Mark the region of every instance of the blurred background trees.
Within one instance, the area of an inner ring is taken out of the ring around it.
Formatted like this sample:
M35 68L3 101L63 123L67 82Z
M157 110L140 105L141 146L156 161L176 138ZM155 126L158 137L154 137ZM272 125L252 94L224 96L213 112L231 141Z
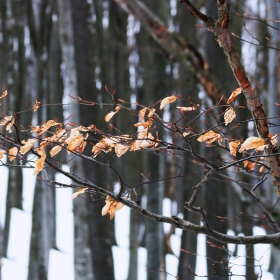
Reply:
M218 45L213 36L179 1L173 0L122 0L59 0L0 0L0 82L2 91L8 90L9 95L2 103L1 114L23 111L37 99L43 103L69 103L72 97L98 102L110 102L111 98L104 87L116 90L115 97L123 100L140 103L146 106L172 94L187 97L205 109L216 104L222 95L228 97L237 85L222 50ZM276 116L274 103L279 101L279 33L277 20L280 16L279 6L276 1L231 0L230 29L235 35L233 40L253 84L260 92L266 111L270 117ZM112 247L115 243L114 224L99 214L104 202L99 200L93 202L90 197L86 200L74 200L75 279L114 279ZM28 279L48 279L49 250L56 247L55 189L45 187L41 180L37 180L34 197L32 234L30 250ZM127 280L137 280L138 259L137 251L140 246L147 248L147 279L165 279L165 273L158 273L165 265L165 255L170 253L170 239L175 230L165 233L161 224L146 220L131 211L130 222L130 254ZM230 229L236 234L252 235L252 227L238 222L221 223L217 216L233 216L240 211L252 216L256 209L248 210L249 200L244 205L245 195L235 188L225 188L223 182L210 180L204 188L200 201L209 215L209 222L213 228L225 233ZM141 154L136 161L131 154L117 160L127 183L132 185L143 179L139 170L145 175L151 173L150 180L155 180L165 174L173 176L176 163L188 173L197 173L197 167L170 155L164 159L154 154ZM187 219L198 222L196 217L184 209L184 202L189 199L190 189L197 180L195 175L175 182L158 181L152 188L143 188L139 194L147 204L148 210L161 214L164 198L168 198L173 202L171 212L175 215L181 213ZM18 118L18 123L24 127L55 118L61 122L73 114L68 121L86 125L92 123L101 129L105 129L103 119L105 110L101 106L85 107L71 111L59 106L42 109L35 117L29 112ZM7 248L9 237L10 213L13 208L22 209L22 169L9 168L5 221L1 234L1 257L7 257ZM76 161L76 171L101 184L108 176L106 170ZM178 276L182 279L194 279L194 275L185 268L190 266L193 271L196 265L194 256L181 250L179 258ZM229 259L228 252L207 245L208 275L213 275L213 263ZM184 231L181 238L181 248L196 254L197 235ZM193 1L194 5L213 18L217 17L216 1L212 0ZM119 117L113 125L129 134L137 118L128 120ZM253 248L247 247L246 276L253 277ZM261 190L272 207L276 198L271 186L262 185ZM279 280L279 261L276 257L278 250L274 247L270 269ZM245 139L254 132L253 125L244 125L234 131ZM247 109L240 109L238 113L244 119L251 118ZM202 131L207 125L204 119L197 119L197 126ZM175 111L163 117L169 122L177 117ZM253 183L250 177L244 173L243 181L249 184ZM223 155L208 155L209 160L218 160ZM240 101L240 106L246 106L245 98ZM141 5L136 14L132 8ZM275 212L279 214L280 208L276 204ZM166 140L173 135L164 134ZM216 203L217 194L222 198ZM226 275L220 279L229 279Z

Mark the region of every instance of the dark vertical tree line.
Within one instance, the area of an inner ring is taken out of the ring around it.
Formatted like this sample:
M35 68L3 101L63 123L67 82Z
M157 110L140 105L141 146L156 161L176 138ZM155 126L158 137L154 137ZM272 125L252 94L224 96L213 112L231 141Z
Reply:
M212 33L208 32L180 1L164 0L96 0L90 1L78 0L0 0L1 31L0 54L0 80L2 92L8 90L8 99L2 101L1 115L23 111L33 106L36 99L45 104L60 104L75 98L96 102L101 102L106 105L64 108L60 106L46 106L39 112L22 114L15 120L19 126L37 125L51 119L84 125L94 124L100 130L114 131L114 127L104 124L104 115L115 108L105 104L112 102L112 97L130 102L135 101L145 106L152 106L160 99L175 94L202 106L205 111L218 102L225 106L225 99L220 99L223 95L227 97L238 86L223 50L217 43ZM172 153L164 159L153 153L140 154L137 160L131 152L126 157L113 160L112 165L117 165L128 186L132 186L144 180L155 181L153 185L143 186L137 193L147 205L147 210L161 215L164 197L176 202L177 207L175 215L182 213L185 219L199 224L198 216L185 209L184 203L190 199L192 187L202 179L198 166L193 165ZM99 214L105 202L96 195L88 195L85 200L74 199L75 279L114 279L114 267L112 247L116 242L113 222ZM56 248L55 188L48 188L39 177L36 181L32 218L28 280L48 280L49 249ZM138 213L131 211L130 218L129 266L127 279L138 280L138 248L143 245L147 250L147 279L165 279L165 274L160 272L165 266L165 254L170 253L170 236L175 232L172 226L168 234L164 234L162 224L141 217ZM231 216L238 212L256 213L254 209L249 210L250 200L245 207L240 202L245 196L233 186L229 189L219 177L207 182L199 199L207 213L210 226L225 235L230 228L237 234L242 232L253 236L252 228L234 221L230 223L220 222L217 216ZM255 48L260 57L253 62L258 67L256 87L263 90L262 98L269 112L279 97L279 70L276 63L280 56L274 48L268 50L261 45ZM10 216L12 208L22 209L22 168L9 168L5 225L0 230L0 257L6 257L9 237ZM184 230L181 239L181 251L179 256L178 279L193 279L196 265L197 235ZM227 270L230 257L227 250L219 249L223 244L207 238L207 264L209 277L219 274L221 279L229 279ZM76 159L69 162L69 167L98 185L104 185L109 178L112 188L118 179L104 168L88 162ZM240 38L245 31L242 24L245 19L236 15L246 13L247 1L231 1L230 30ZM133 125L139 120L136 114L129 119L120 117L111 124L129 135L135 133ZM217 0L191 1L212 18L217 19ZM276 23L270 28L256 20L260 34L271 38L277 48L279 31ZM251 277L254 272L254 256L252 247L247 246L246 276ZM224 155L207 153L207 149L196 143L195 148L211 162L220 162ZM275 1L268 1L266 8L266 18L279 19L279 8L268 9ZM245 139L253 129L241 124L235 131L237 139L241 135ZM274 247L271 268L276 275L279 271L278 249ZM194 176L180 178L176 182L159 179L174 176L179 172L178 165L183 174L194 174ZM196 119L194 129L208 129L208 122L202 117ZM252 117L240 107L247 105L244 97L237 112L246 120ZM243 57L241 39L233 38L237 52ZM178 112L166 113L166 118L171 122L179 118ZM270 187L262 187L261 191L272 197L273 193ZM252 178L245 174L241 177L244 183L252 183ZM40 177L55 178L55 172L51 172ZM174 137L171 133L160 136L165 139ZM69 158L61 155L61 162L67 163ZM212 118L211 126L217 125L218 121ZM269 114L272 118L278 113L274 110ZM132 30L129 21L138 26ZM144 228L144 234L140 235L140 228ZM217 204L217 195L221 198Z

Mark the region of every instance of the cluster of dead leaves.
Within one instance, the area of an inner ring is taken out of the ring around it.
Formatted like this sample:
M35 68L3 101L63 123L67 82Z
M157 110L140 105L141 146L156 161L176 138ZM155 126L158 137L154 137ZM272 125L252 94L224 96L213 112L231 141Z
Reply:
M117 211L121 209L121 208L125 205L120 202L119 202L112 200L110 196L107 196L105 202L105 206L103 207L101 212L102 216L107 215L105 214L110 214L110 218L111 220L113 219L116 212ZM88 189L89 188L81 188L76 191L76 192L72 194L72 199L74 199L80 195L81 194L85 193Z
M109 196L108 195L105 201L105 205L102 210L101 215L102 213L102 216L106 215L108 213L110 214L110 218L111 220L113 219L116 212L117 211L121 209L121 208L125 205L120 202L115 201L111 200L111 197Z
M6 130L10 133L12 132L12 126L14 125L15 119L13 116L5 116L5 118L4 116L0 122L0 126L8 125L6 126Z
M202 142L206 142L206 145L209 145L215 141L218 140L218 141L220 145L223 139L221 135L221 134L213 132L215 131L209 130L209 131L203 134L199 137L198 137L197 141Z
M265 140L262 139L258 137L253 136L248 138L241 144L241 141L238 140L232 141L229 143L230 153L231 155L236 156L236 154L237 152L242 153L243 151L255 149L256 152L260 152L266 150L264 149L268 148L268 144L265 144ZM270 144L274 147L276 147L278 143L278 134L273 134L275 135L270 135Z

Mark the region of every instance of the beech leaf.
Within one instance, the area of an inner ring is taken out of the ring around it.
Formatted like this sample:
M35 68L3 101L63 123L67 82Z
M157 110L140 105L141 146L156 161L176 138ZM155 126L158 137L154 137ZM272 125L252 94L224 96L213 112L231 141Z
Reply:
M187 112L193 111L196 110L196 107L181 107L177 106L177 107L182 113Z
M24 140L20 142L25 145L21 146L21 147L19 152L24 155L25 154L32 148L37 141L36 139L29 139L27 142Z
M58 145L54 147L50 150L50 154L52 158L53 157L61 151L62 147L63 146Z
M39 102L36 98L36 100L33 110L34 112L38 110L36 109L38 109L41 102Z
M175 101L176 101L177 97L173 95L174 96L170 96L165 98L161 101L160 108L161 111L166 105L171 103Z
M278 143L278 134L273 134L275 135L272 135L270 139L270 143L271 143L273 147L277 147Z
M32 129L32 132L34 132L38 131L37 137L38 136L42 134L48 130L49 128L58 124L55 120L50 120L46 122L41 126L40 127L36 126L38 127Z
M241 142L238 140L234 141L233 141L229 143L230 153L230 155L236 156L237 149Z
M233 108L234 107L231 107L227 109L224 115L225 125L227 126L230 122L231 124L232 120L236 117L236 114Z
M18 148L16 147L11 147L13 148L9 149L8 157L10 161L14 160L15 159L18 152Z
M7 116L3 117L0 123L0 126L8 124L6 123L10 121L13 119L13 116Z
M75 193L72 194L72 200L78 196L83 193L85 193L85 191L89 188L82 188L78 189Z
M236 89L232 92L232 93L227 101L227 104L231 103L236 97L237 96L241 93L242 93L242 88L240 87Z
M5 97L6 95L7 97L8 92L9 91L5 90L0 97L0 99Z
M105 116L105 121L108 122L112 119L111 118L122 108L119 106L118 105L115 109L115 111L112 111Z
M2 159L5 153L5 150L0 150L0 161Z
M206 142L207 145L210 144L215 141L218 140L219 142L222 141L222 136L218 133L213 132L215 131L210 130L209 131L200 136L197 140L197 141L202 142Z
M245 150L255 149L264 145L265 145L265 141L263 139L256 137L252 136L252 137L247 138L241 146L239 150L240 153L244 151Z
M44 161L45 163L46 156L45 152L43 148L40 147L36 149L37 151L40 156L40 158L38 158L35 162L35 167L33 175L34 174L39 174L39 172L43 170L44 166Z
M13 131L11 129L15 121L15 118L12 118L11 122L7 125L6 130L10 133Z
M106 215L108 213L110 214L110 218L111 220L113 219L116 212L117 211L121 209L121 208L125 205L120 202L113 201L110 196L107 196L106 200L105 201L106 204L105 205L102 209L102 213L101 211L102 216Z

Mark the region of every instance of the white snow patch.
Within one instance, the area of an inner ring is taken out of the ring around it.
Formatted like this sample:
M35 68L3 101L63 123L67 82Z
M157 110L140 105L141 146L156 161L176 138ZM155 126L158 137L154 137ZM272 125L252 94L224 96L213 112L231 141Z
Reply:
M69 254L63 253L54 249L50 249L49 261L48 274L48 278L53 280L57 279L61 279L74 280L74 269L73 258L74 257Z

